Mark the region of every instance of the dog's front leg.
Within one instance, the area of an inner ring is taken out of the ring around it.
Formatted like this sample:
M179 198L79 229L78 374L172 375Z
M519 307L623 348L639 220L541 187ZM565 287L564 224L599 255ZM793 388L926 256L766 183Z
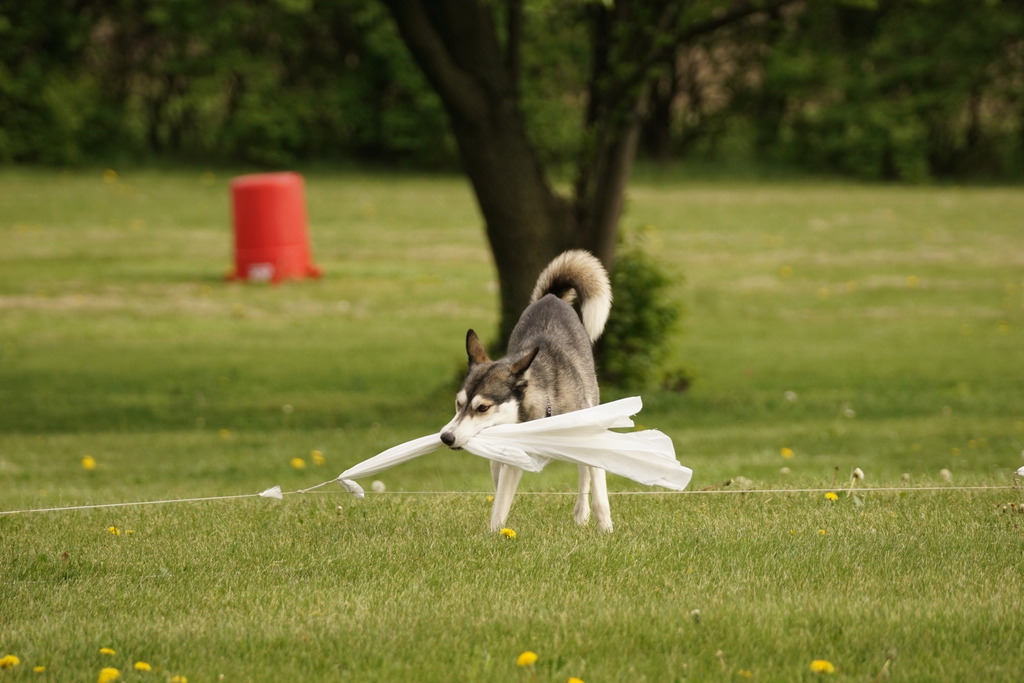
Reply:
M587 523L590 517L591 512L590 501L591 477L591 467L584 465L578 465L579 475L578 495L574 510L574 518L577 524L582 525Z
M490 461L490 468L494 490L497 491L498 486L499 482L499 477L502 466L503 467L502 463L495 461Z
M501 530L508 516L517 487L523 473L521 469L509 465L501 464L498 472L490 525L490 531L496 532Z
M592 509L597 525L599 531L611 532L613 528L610 510L610 505L607 487L605 470L595 467L590 468L592 487Z

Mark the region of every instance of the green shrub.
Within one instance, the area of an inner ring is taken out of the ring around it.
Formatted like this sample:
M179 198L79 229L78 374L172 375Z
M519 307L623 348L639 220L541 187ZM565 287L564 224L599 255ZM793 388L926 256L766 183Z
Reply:
M630 390L638 390L665 383L677 389L685 389L689 383L685 372L668 370L667 365L672 345L677 337L683 312L682 305L676 294L683 281L682 275L671 271L652 254L649 243L653 229L647 227L624 235L621 239L612 276L612 284L615 300L604 332L597 347L597 360L599 376L604 384Z

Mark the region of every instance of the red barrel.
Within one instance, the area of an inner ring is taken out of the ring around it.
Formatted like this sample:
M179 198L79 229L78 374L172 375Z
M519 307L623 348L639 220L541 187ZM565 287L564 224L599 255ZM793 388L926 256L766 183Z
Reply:
M284 280L320 276L321 272L311 261L304 194L304 183L301 175L291 172L248 175L235 178L231 183L235 245L235 269L230 279L278 283Z

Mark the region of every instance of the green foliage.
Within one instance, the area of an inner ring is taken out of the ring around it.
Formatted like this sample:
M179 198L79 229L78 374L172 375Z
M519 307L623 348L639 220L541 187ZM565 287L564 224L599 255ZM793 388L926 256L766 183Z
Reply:
M0 161L36 160L51 163L80 160L83 154L79 141L90 136L89 123L96 107L97 84L80 60L92 26L88 12L77 12L65 4L45 3L5 3L0 9Z
M651 243L656 239L650 226L625 234L617 251L615 268L612 277L614 303L597 351L599 375L603 383L629 390L647 389L669 376L665 365L676 342L682 315L682 305L678 295L684 279L669 269L663 262L651 253Z
M1001 175L1020 173L1024 124L1019 103L1024 95L1024 84L1021 80L1019 47L1024 36L1024 5L1018 2L977 3L965 11L964 4L950 0L925 3L904 0L863 7L815 2L783 24L764 66L765 82L755 97L757 111L776 111L776 115L757 119L768 154L805 167L828 170L873 179L925 180L934 176Z
M584 8L573 2L526 3L525 11L520 88L521 105L528 134L542 161L551 168L571 168L580 145L581 123L587 102L585 88L588 59L587 25L580 19Z
M118 158L161 155L282 165L299 159L332 158L450 163L454 155L440 103L412 64L385 10L377 2L305 0L259 3L241 0L213 3L197 0L57 3L43 11L38 3L18 3L0 8L0 141L0 160L71 164L99 156Z
M98 158L116 159L167 156L278 165L309 159L346 159L435 167L454 166L458 160L442 104L412 61L385 8L378 0L283 0L276 2L181 0L84 0L74 3L5 3L0 9L0 161L63 164ZM814 2L733 26L682 46L671 64L651 65L651 80L657 82L645 138L657 155L749 156L863 177L919 181L934 177L975 175L1006 176L1024 171L1024 125L1020 46L1024 30L1024 5L1018 0L964 4L951 0L883 2ZM672 32L650 18L656 8L639 8L619 29L639 36L611 58L608 72L590 84L592 7L569 0L525 3L519 105L539 159L556 173L578 158L589 86L600 89L635 67L634 43L672 42ZM680 14L683 27L705 21L722 2L688 4Z

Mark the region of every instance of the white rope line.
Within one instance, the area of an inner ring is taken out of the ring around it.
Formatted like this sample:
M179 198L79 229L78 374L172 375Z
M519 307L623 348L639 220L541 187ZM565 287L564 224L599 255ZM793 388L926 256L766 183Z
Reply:
M309 493L334 480L308 488L283 493L277 485L259 493L146 501L123 502L14 510L0 511L0 516L20 514L70 511L173 504L178 503L201 502L259 497L279 499L287 495L299 495ZM726 494L782 494L843 492L846 488L827 488L766 489L712 488L682 491L657 490L639 491L609 491L609 496L624 496L671 495L684 496ZM867 487L862 487L852 490L859 494L871 493L956 491L961 492L1008 490L1022 490L1016 485L984 485L978 486ZM489 496L494 494L490 491L450 491L393 491L371 492L375 495L446 496ZM516 496L577 496L578 492L566 491L519 491ZM333 491L315 491L320 494L346 492L342 489Z
M828 488L711 488L696 490L609 490L608 496L696 496L718 494L849 494L849 487L835 487ZM891 486L861 487L852 489L854 494L870 494L934 492L934 490L957 490L961 492L976 490L1020 490L1020 486L1008 485L990 486ZM380 490L380 492L370 492L376 496L495 496L494 490ZM573 490L519 490L515 496L580 496ZM306 490L296 490L295 494L304 494ZM335 492L316 492L326 494Z
M827 493L832 492L839 493L845 491L849 493L890 492L960 491L1005 490L1018 488L1012 485L987 485L985 486L931 486L909 487L858 487L851 490L845 487L789 489L714 489L679 491L626 491L618 492L614 495L644 495L658 493L690 495L707 494L798 493Z
M205 497L199 497L150 501L141 501L98 504L42 508L4 511L0 511L0 516L27 513L33 513L71 511L94 509L173 504L179 503L237 499L254 497L275 498L280 499L282 495L280 488L275 486L258 493Z
M123 507L157 505L191 502L244 498L257 496L260 494L242 494L238 495L167 500L149 501L124 502L84 505L4 511L0 511L0 515L9 515L25 513L52 512Z

